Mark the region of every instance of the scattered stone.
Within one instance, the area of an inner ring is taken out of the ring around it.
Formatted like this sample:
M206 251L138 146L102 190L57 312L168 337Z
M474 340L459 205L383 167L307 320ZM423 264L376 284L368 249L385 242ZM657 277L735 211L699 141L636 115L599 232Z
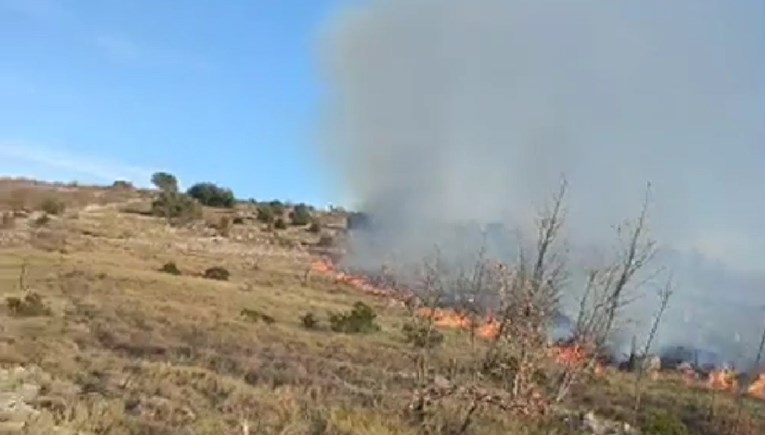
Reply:
M640 433L636 429L631 427L628 423L610 420L596 416L594 412L591 411L584 414L581 420L581 425L580 429L591 435L637 435Z
M39 395L40 391L40 386L31 382L32 378L35 374L34 370L21 367L16 367L12 369L0 369L0 433L5 433L20 430L24 428L26 423L41 413L29 404L35 401Z
M650 372L659 372L662 368L662 364L660 356L656 355L650 357L645 360L645 369Z
M435 377L433 382L436 387L440 389L447 389L451 388L452 385L450 381L443 376L439 375L435 376Z
M598 416L592 411L581 413L565 408L555 408L554 406L553 410L569 427L572 430L585 435L640 435L640 431L633 427L627 423L608 419Z

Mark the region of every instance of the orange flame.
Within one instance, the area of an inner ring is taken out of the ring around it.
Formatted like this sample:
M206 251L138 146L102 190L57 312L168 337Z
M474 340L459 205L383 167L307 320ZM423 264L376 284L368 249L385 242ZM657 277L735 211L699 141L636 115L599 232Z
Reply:
M699 378L698 374L693 368L682 369L682 378L684 382L687 386L692 386L698 384Z
M734 371L727 369L723 369L719 370L715 370L710 373L707 382L707 387L714 390L725 391L734 391L738 389L738 382Z
M758 399L765 400L765 373L761 373L756 381L751 384L748 389L748 394L753 397Z
M557 346L551 349L557 363L565 366L572 367L577 366L586 362L588 355L582 347L575 345L568 346Z
M476 336L488 340L496 340L500 332L500 322L491 316L479 325L474 325L472 320L469 316L446 309L421 308L416 312L420 316L432 319L437 327L460 329L474 329ZM351 275L337 270L330 261L317 261L312 264L312 270L323 275L332 277L338 282L347 284L369 294L404 299L405 297L391 289L381 288L371 284L365 277ZM552 348L552 355L558 363L568 366L572 366L585 363L589 355L583 348L576 346L557 346ZM606 369L599 363L596 367L596 373L602 373Z

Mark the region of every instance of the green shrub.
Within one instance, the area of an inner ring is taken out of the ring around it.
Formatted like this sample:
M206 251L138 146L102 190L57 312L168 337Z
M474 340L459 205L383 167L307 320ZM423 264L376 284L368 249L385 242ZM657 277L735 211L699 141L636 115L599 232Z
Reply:
M65 211L66 207L65 203L57 200L53 198L47 198L41 202L39 206L39 209L44 212L51 215L61 215Z
M181 272L177 266L174 262L169 262L164 264L160 270L162 272L167 273L173 275L181 275Z
M125 190L130 190L134 189L134 188L133 184L128 181L122 180L116 180L112 185L113 190L114 189Z
M307 225L311 222L312 218L310 209L307 205L303 204L299 204L295 206L290 214L290 218L293 225L299 226L303 226Z
M36 293L30 292L23 297L25 298L10 297L6 298L6 305L12 315L19 317L26 317L47 316L51 315L51 310L43 302L42 298Z
M307 329L318 329L319 325L319 321L314 314L309 312L305 314L300 318L302 326Z
M33 221L33 225L38 227L45 226L49 223L50 223L51 219L49 215L46 213L44 213L38 217Z
M151 181L159 190L163 192L174 193L178 193L178 182L177 178L173 175L166 172L157 172L152 175Z
M645 435L688 435L689 432L687 427L680 418L672 414L665 412L657 412L650 416L644 424L644 431Z
M281 216L284 214L285 208L285 204L280 201L276 200L272 200L267 203L268 207L270 207L273 212L275 216Z
M371 307L362 302L356 302L350 311L343 313L335 313L331 314L329 319L331 329L336 332L347 333L369 333L379 331L379 325L375 322L377 315Z
M442 333L436 329L425 324L417 323L407 323L403 325L402 330L406 342L411 344L415 347L420 348L431 348L439 346L444 341L444 337Z
M223 267L215 266L205 270L204 275L205 278L210 279L222 281L226 281L229 279L230 275L229 271Z
M187 195L175 192L163 191L158 196L152 203L152 215L166 218L166 219L180 223L186 223L201 218L202 214L202 210L198 202Z
M230 208L234 207L236 200L234 194L231 189L221 187L209 182L202 182L194 185L187 190L187 194L198 201L202 204L209 207Z
M274 228L279 230L283 230L287 229L287 225L284 219L282 218L277 218L274 223Z
M273 223L275 219L275 214L273 210L270 206L260 206L257 211L257 217L258 221L269 224Z

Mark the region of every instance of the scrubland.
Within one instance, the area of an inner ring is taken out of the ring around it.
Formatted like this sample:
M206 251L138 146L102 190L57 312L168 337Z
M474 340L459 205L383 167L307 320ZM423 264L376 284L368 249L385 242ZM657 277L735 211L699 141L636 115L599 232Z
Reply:
M460 388L460 379L481 377L471 356L478 345L465 331L443 330L436 346L414 346L406 333L416 321L400 302L367 294L348 284L310 270L322 238L342 235L343 216L314 211L320 231L297 225L278 230L257 220L256 205L242 203L231 209L205 209L199 221L179 226L149 215L153 193L133 189L25 186L23 195L16 184L2 199L6 213L0 238L0 433L65 434L529 434L630 433L624 427L598 430L596 422L625 421L649 434L765 434L765 406L756 400L685 383L679 373L662 372L643 380L640 413L634 414L635 375L611 369L600 375L587 373L565 399L544 413L517 412L473 395L452 394L438 399L421 398L423 378L446 389ZM339 321L343 313L351 317L354 307L369 310L361 328ZM484 377L474 382L483 391L502 390L503 382ZM63 207L40 211L46 200L62 201ZM212 267L229 273L208 272Z

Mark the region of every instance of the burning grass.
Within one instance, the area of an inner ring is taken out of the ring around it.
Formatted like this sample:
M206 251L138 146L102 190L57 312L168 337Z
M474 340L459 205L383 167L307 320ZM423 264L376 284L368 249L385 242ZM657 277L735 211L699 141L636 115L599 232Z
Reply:
M49 316L15 316L0 310L0 364L8 369L24 365L37 374L27 381L39 386L45 395L31 404L41 413L28 426L35 433L53 433L53 426L95 433L243 433L243 426L258 434L284 433L433 434L458 433L474 396L448 396L429 409L426 427L416 422L416 410L409 407L418 385L417 349L426 348L427 366L442 374L433 384L465 394L478 392L499 403L500 380L483 376L472 391L460 391L461 381L477 374L470 348L486 351L499 334L479 331L497 327L497 320L474 322L448 309L412 317L389 289L375 287L370 279L337 273L325 263L313 263L317 278L306 281L302 278L309 259L291 250L274 248L252 268L251 251L261 248L228 240L206 244L180 229L168 229L161 220L99 208L56 222L67 235L67 251L47 251L31 247L0 249L0 284L6 291L3 297L18 296L19 269L26 263L25 284L43 298ZM669 410L697 434L718 434L721 423L735 420L735 396L706 388L698 383L688 386L672 374L647 380L643 403L648 415L657 410ZM575 410L594 410L608 417L630 420L632 405L632 376L609 369L601 376L587 377L588 382L577 385L562 405ZM471 413L471 434L513 434L566 433L554 415L529 418L480 408ZM330 313L354 313L354 307L378 326L362 334L337 333L324 324ZM187 270L200 271L223 264L231 272L228 281L208 280L194 274L172 275L156 269L170 257ZM582 348L552 346L545 357L563 366L589 360ZM745 400L744 420L765 431L760 402ZM762 378L748 387L754 391L765 382ZM429 332L431 319L438 333ZM119 237L127 229L133 237Z

